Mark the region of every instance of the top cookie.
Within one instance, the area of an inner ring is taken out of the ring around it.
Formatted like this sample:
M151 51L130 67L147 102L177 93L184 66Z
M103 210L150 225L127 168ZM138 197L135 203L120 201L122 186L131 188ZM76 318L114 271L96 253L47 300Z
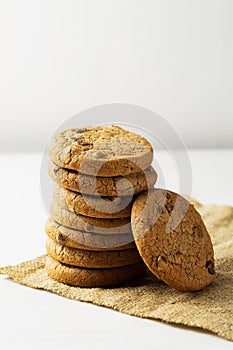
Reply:
M150 166L153 158L153 150L151 145L145 138L116 126L106 127L99 126L95 127L79 128L65 130L55 135L49 143L48 148L48 153L51 159L58 165L64 168L76 170L82 173L97 176L109 177L122 175L122 176L143 171Z
M210 284L213 280L215 276L214 261L214 254L211 240L200 214L196 210L193 205L181 196L175 193L161 189L156 189L147 193L140 194L133 204L131 220L132 225L132 229L136 244L141 256L148 267L157 277L169 285L181 291L192 291L199 290Z

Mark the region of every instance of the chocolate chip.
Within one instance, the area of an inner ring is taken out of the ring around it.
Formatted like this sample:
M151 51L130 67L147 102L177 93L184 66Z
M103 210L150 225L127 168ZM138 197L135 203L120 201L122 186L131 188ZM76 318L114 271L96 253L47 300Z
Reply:
M78 131L78 133L83 133L88 131L88 128L79 128Z
M199 238L202 238L203 237L203 233L201 228L200 227L195 225L196 226L193 226L192 230L194 235L198 235Z
M210 260L206 262L206 268L207 268L209 273L211 274L215 274L215 269L214 262Z
M167 201L166 202L165 207L169 214L171 214L169 213L173 210L174 206L172 202L170 194L167 192L166 192L165 196Z
M82 146L87 146L91 145L91 143L82 138L78 138L77 141L78 144Z
M178 249L175 253L175 255L181 255L181 253Z
M166 257L162 256L158 256L157 261L158 259L158 263L159 262L167 263L167 261Z
M73 131L78 135L76 136L72 136L71 139L75 141L77 141L79 137L79 133L80 134L84 133L90 130L87 128L80 128L78 129L70 129Z
M169 193L167 191L165 196L168 201L170 198L171 198Z
M167 261L166 257L162 256L158 256L157 259L156 266L158 270L158 271L162 271L167 268Z
M174 209L174 205L171 203L167 203L165 206L166 210L167 208L168 213L172 213L170 212Z
M65 241L65 237L60 233L58 235L58 241L60 241L64 242Z
M116 198L117 197L107 196L99 196L104 200L109 202L113 202Z
M61 167L57 166L57 167L53 169L54 174L57 175L57 172L61 169L63 169Z

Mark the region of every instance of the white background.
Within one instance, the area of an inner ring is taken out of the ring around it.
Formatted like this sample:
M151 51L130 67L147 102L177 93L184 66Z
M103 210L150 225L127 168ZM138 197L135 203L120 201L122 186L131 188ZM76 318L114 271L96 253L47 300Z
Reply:
M233 39L233 0L52 0L0 0L0 151L41 151L52 132L61 122L85 108L109 102L124 102L142 105L152 109L167 118L177 129L183 137L188 147L197 148L209 147L220 148L233 146Z
M47 217L41 201L39 188L42 151L50 136L60 123L81 110L103 103L120 102L142 105L155 111L172 123L184 139L189 148L214 148L210 150L189 151L193 175L193 196L203 203L211 203L233 205L233 150L216 150L216 148L233 148L233 20L233 0L16 0L0 0L0 152L13 152L0 154L0 202L1 224L0 266L18 263L45 253L45 243L44 224ZM0 286L0 348L5 350L28 349L98 349L182 349L232 349L232 344L216 336L154 321L130 317L112 310L70 300L48 293L24 287L1 275ZM176 175L165 154L158 152L164 173L169 175L167 187L177 191ZM151 132L156 132L156 121L151 127ZM41 153L27 153L36 151Z

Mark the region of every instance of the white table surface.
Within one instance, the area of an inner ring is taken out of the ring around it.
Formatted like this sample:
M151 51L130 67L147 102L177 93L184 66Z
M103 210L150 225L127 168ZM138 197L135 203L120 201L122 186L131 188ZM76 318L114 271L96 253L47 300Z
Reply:
M170 325L157 321L141 319L90 304L69 300L48 292L36 290L17 284L4 276L0 276L0 349L80 349L144 349L198 349L233 349L233 343L229 342L209 333ZM41 154L35 153L22 154L0 154L0 188L1 200L0 204L1 222L0 266L18 263L27 259L33 258L45 252L45 243L44 224L47 217L42 205L39 187ZM233 205L233 150L218 150L206 151L194 150L189 152L193 171L193 196L201 202ZM158 151L158 156L163 164L163 171L169 174L169 178L166 184L167 188L176 189L175 173L170 169L164 153Z

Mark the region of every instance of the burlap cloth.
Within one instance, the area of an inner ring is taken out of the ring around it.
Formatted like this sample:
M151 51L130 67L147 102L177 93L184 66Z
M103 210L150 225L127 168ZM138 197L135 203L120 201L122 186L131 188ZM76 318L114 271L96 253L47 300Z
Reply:
M233 341L233 207L225 206L202 206L197 203L196 205L203 217L213 241L215 251L217 275L215 280L210 286L199 292L194 292L182 293L170 288L150 275L135 284L119 288L106 289L100 288L81 288L73 287L59 283L49 278L44 270L45 255L38 257L33 260L24 262L18 265L0 268L0 274L5 274L12 278L16 281L27 286L47 290L68 298L81 301L89 302L114 309L124 313L144 318L157 319L168 322L206 329L226 339Z

